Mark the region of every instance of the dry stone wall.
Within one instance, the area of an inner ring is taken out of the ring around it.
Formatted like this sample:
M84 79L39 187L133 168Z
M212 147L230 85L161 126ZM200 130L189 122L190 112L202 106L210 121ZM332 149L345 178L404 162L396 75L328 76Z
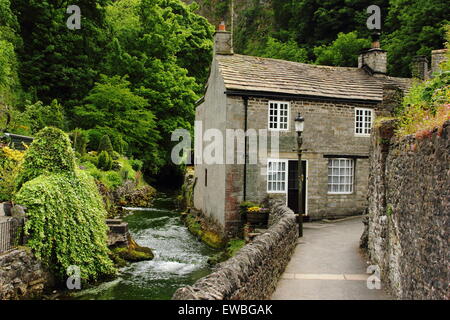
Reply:
M43 268L41 264L27 248L18 248L4 253L0 254L0 300L21 299L39 297L47 285L51 283L51 277Z
M372 262L380 267L382 279L393 295L401 299L450 299L449 291L450 275L449 251L450 227L449 217L450 213L450 121L445 122L444 126L418 138L410 135L401 139L394 137L395 121L389 121L376 128L372 140L371 173L369 179L369 204L366 231L368 252Z
M290 259L298 239L298 227L295 216L291 210L285 206L283 202L278 200L271 200L269 204L271 211L271 224L268 231L258 236L250 243L245 246L232 258L219 265L213 273L197 281L194 285L181 288L176 291L172 299L177 300L246 300L269 299L276 287L278 281Z

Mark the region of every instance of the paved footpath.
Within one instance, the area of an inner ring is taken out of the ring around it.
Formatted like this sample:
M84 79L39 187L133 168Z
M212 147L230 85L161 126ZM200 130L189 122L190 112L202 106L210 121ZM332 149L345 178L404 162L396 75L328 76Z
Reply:
M292 258L272 297L273 300L327 300L331 299L344 300L368 300L391 299L382 289L367 289L367 281L368 275L366 271L368 265L359 251L359 239L363 230L362 217L354 217L331 223L320 222L304 223L304 236L299 241Z

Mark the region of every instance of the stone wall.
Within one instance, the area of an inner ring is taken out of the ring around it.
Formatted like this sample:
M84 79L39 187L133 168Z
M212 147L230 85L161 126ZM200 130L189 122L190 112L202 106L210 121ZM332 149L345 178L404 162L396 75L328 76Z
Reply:
M394 137L395 121L387 121L375 129L375 133L372 137L372 151L369 184L369 195L368 222L366 233L368 237L368 253L372 262L380 267L382 279L393 295L401 299L449 299L450 265L449 261L450 169L450 121L446 122L443 127L428 134L401 138Z
M286 100L290 105L289 130L279 132L279 155L268 154L266 158L263 154L259 154L258 164L247 164L247 200L258 202L262 201L267 195L267 158L275 158L289 160L297 160L296 148L297 144L294 120L299 111L305 119L305 130L303 134L303 160L307 160L307 215L314 220L325 218L331 218L361 214L367 206L367 187L369 171L369 157L370 136L359 136L354 134L355 118L355 108L361 108L374 109L376 116L385 116L386 105L381 105L309 100ZM347 194L334 194L328 193L328 156L340 156L344 157L355 156L354 192ZM238 206L242 200L244 177L243 173L244 169L242 164L227 165L226 179L226 207L225 211L226 221L239 221ZM268 106L270 99L262 98L248 98L248 128L256 130L267 129ZM244 102L242 97L229 96L227 100L227 128L243 128L244 116ZM286 200L287 194L284 192L277 195ZM271 141L270 136L267 141L269 151Z
M0 254L0 300L23 299L39 297L42 293L47 284L51 283L51 276L42 268L41 264L27 248L18 248L2 254Z
M272 224L266 232L258 236L250 243L245 246L232 258L218 265L213 273L197 281L194 285L181 288L176 291L172 299L177 300L246 300L269 299L274 291L278 281L290 259L298 239L298 226L293 212L280 201L273 199L270 203Z

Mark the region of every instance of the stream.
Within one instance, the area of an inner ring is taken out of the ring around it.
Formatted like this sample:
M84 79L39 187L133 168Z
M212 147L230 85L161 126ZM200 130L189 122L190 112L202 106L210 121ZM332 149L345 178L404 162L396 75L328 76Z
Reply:
M160 192L154 202L154 207L149 209L135 208L127 208L131 212L123 220L129 223L129 229L132 236L139 245L152 248L155 255L154 260L132 263L121 269L119 277L112 281L103 283L96 287L80 291L72 297L76 299L115 300L143 299L150 300L161 300L170 299L175 291L181 287L192 284L197 280L211 272L206 260L216 251L197 240L182 223L180 214L174 209L175 198Z

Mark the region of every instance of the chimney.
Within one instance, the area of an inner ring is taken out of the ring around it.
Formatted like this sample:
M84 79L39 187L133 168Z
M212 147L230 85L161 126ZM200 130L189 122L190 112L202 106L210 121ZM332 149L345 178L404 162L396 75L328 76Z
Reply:
M380 34L381 33L377 32L372 35L373 42L372 40L372 48L362 51L358 59L358 67L364 69L372 75L380 74L385 75L387 71L387 52L381 49L380 42Z
M222 23L218 26L218 30L215 32L214 39L214 54L231 55L234 53L233 50L233 42L232 33L228 31L226 31L226 27L224 22L220 22Z
M441 71L440 64L446 60L447 60L447 50L449 49L441 49L439 50L433 50L431 53L432 57L431 68L431 72L432 74Z
M415 79L416 78L423 80L427 80L429 79L428 60L426 56L417 56L413 58L413 59L411 67L412 75Z

